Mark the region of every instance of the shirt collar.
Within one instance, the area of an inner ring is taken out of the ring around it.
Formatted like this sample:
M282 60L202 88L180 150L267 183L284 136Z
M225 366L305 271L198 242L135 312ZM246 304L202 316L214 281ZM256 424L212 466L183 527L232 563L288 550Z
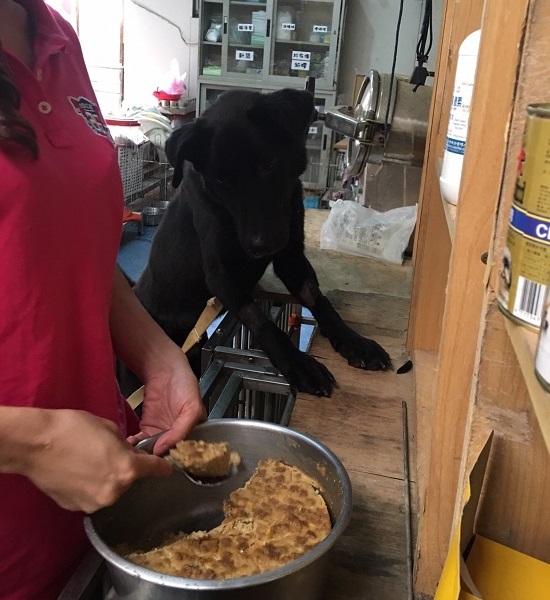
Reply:
M58 20L54 17L55 11L45 4L44 0L16 0L28 11L33 24L35 35L35 62L36 66L43 62L47 57L60 51L66 50L69 43L69 39L67 35L60 26Z

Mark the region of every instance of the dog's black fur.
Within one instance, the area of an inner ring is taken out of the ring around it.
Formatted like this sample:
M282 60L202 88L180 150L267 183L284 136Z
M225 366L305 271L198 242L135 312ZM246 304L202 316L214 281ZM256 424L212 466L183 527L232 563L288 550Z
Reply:
M252 291L270 263L291 294L315 316L322 334L328 337L332 345L352 366L372 370L385 370L391 367L390 356L376 342L362 337L347 326L320 290L315 272L304 254L304 208L300 176L306 168L306 134L314 113L313 100L309 92L283 89L269 94L240 90L226 92L197 120L174 131L166 143L167 156L174 169L173 184L177 191L154 237L148 264L134 289L141 302L174 341L181 345L196 322L209 298L217 296L226 308L248 327L273 364L294 388L317 395L329 396L335 380L326 367L294 346L288 337L269 320L252 299ZM135 384L123 391L127 394L135 389Z

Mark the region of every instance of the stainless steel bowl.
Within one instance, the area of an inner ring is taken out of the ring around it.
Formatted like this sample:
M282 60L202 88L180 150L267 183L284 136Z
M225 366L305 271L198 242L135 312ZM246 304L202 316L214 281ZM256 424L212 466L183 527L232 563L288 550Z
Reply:
M226 441L242 458L236 474L219 484L203 485L193 481L183 473L174 471L169 478L149 478L138 481L113 505L85 518L85 530L92 544L105 559L118 597L136 600L224 600L316 600L321 596L329 569L330 550L349 522L352 508L352 494L350 480L341 462L328 448L310 437L288 428L259 421L240 419L219 419L205 422L194 429L189 438L213 442ZM117 544L126 543L145 548L150 547L166 532L187 531L212 528L220 523L223 517L223 502L232 491L244 485L261 458L280 459L301 469L321 483L323 497L329 509L333 527L328 536L318 545L300 558L277 569L253 576L223 580L198 580L160 574L132 563L113 550Z
M145 206L142 211L142 221L145 226L158 226L166 213L166 208L155 206Z

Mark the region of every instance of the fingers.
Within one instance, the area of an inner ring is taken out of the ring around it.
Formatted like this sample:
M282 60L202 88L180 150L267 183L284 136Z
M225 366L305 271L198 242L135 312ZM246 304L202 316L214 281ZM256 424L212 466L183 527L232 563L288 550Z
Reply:
M136 479L149 476L162 477L170 475L172 471L172 465L166 460L158 456L150 455L143 453L136 453Z
M61 496L54 499L63 507L70 510L80 510L88 514L92 513L104 507L113 505L137 480L146 477L162 477L169 476L173 469L169 462L159 457L136 451L131 461L130 467L119 472L118 476L104 480L103 485L96 486L94 493L82 498L76 504L74 499L69 500Z
M169 430L159 437L154 446L153 451L154 455L161 455L165 453L178 442L186 438L192 429L199 423L206 420L207 416L206 410L201 400L200 410L183 411L172 424Z
M128 443L135 446L137 443L157 435L159 439L151 440L153 448L147 448L148 453L161 456L165 453L178 442L186 438L192 429L199 423L206 420L207 416L206 409L201 405L202 410L197 412L193 415L185 413L179 416L174 422L169 430L164 432L149 426L145 426L143 430L137 434L127 438Z
M173 427L158 439L153 449L153 453L158 456L161 456L166 453L169 449L174 447L178 442L185 439L189 433L197 423L185 423L181 426L176 422Z
M126 440L131 446L134 446L140 442L151 437L152 436L160 433L160 430L151 428L148 428L141 431L137 434L127 437Z

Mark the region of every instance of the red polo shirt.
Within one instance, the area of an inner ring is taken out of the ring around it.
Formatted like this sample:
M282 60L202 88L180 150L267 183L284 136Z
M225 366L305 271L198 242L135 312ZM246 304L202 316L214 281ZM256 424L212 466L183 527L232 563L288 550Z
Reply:
M123 197L117 154L97 105L74 30L56 13L45 6L41 0L19 0L35 20L35 63L33 71L5 52L5 60L23 99L21 111L37 132L40 156L34 161L14 144L0 146L0 403L6 405L82 409L117 422L125 435L130 417L132 433L137 423L120 396L114 374L114 361L108 321L112 281L121 232ZM0 599L5 600L44 600L55 599L88 550L81 514L63 510L20 475L0 475Z

